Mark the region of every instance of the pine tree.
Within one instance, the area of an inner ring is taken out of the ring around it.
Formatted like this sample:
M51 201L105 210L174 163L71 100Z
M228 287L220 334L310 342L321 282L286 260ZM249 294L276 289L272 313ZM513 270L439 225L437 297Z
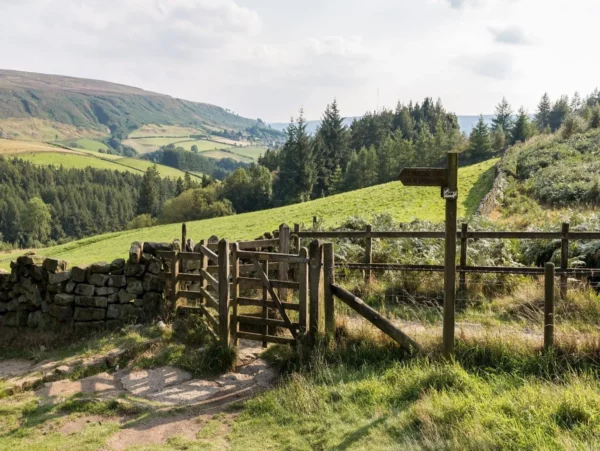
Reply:
M571 112L576 112L580 110L583 106L583 102L580 95L578 91L577 90L574 94L573 98L571 99L570 108Z
M370 186L376 185L378 182L378 160L377 153L374 146L372 146L367 149L363 148L359 154L359 158L361 161L363 169L365 176L365 187Z
M532 133L531 127L530 120L526 112L523 107L521 107L513 130L512 137L512 143L520 142L524 142L531 137Z
M555 102L550 113L549 122L550 127L553 132L559 129L570 112L570 106L569 101L567 96L561 96L560 99Z
M538 106L537 112L535 116L536 125L538 129L541 133L544 133L550 123L550 115L552 107L550 99L546 92L542 97Z
M511 107L504 96L502 100L496 107L495 112L495 116L492 120L492 130L496 130L499 126L508 134L512 133L512 128L514 124L513 119L513 113Z
M343 174L341 167L338 165L334 171L330 178L329 194L331 195L341 193L344 189L343 185L344 181Z
M161 183L160 174L156 165L153 165L147 169L143 177L142 183L139 196L137 214L149 214L154 217L155 217L159 214L161 205Z
M480 115L478 122L471 132L470 137L469 153L472 158L477 159L484 159L492 152L492 144L487 124L486 124L482 115ZM495 130L501 130L500 124Z
M320 125L316 133L314 149L317 171L317 178L315 186L315 196L318 197L328 194L330 184L329 179L338 166L345 167L349 159L349 137L347 129L343 123L343 119L340 114L335 98L331 105L327 105Z
M497 127L492 133L491 137L493 150L497 151L504 150L506 147L506 135L504 131L501 127Z
M194 185L195 185L192 181L190 173L186 171L185 173L184 180L184 190L186 190L191 189L195 187Z
M306 122L303 116L303 111L300 109L300 115L296 122L292 122L286 131L287 139L282 149L281 154L280 170L275 188L275 201L279 204L290 204L309 200L316 180L316 166L313 153L314 147L312 140L306 130Z
M180 177L178 177L176 184L176 190L175 195L178 196L185 191L185 185L183 179Z

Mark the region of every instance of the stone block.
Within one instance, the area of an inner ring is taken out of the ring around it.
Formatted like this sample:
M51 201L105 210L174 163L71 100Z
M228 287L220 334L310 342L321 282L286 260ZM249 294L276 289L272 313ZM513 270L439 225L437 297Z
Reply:
M41 310L38 310L33 312L29 313L27 321L27 326L30 328L37 328L39 325L43 314Z
M98 296L75 296L75 305L80 306L87 307L102 308L106 308L108 304L108 301L106 297Z
M116 303L120 302L119 292L114 294L111 294L107 296L107 300L109 304L112 303Z
M7 303L3 302L0 302L0 314L3 314L7 312Z
M119 271L124 269L125 261L126 260L122 258L118 258L118 259L113 260L110 265L110 274L114 274Z
M43 301L41 305L41 311L46 314L49 313L49 304L45 301Z
M48 293L49 292L55 294L64 292L65 290L65 285L67 284L50 284L52 285L47 285L46 289Z
M8 292L4 291L0 291L0 302L5 302L9 301L9 299Z
M121 289L119 292L119 303L122 304L126 304L131 302L136 298L136 294L128 293L125 289Z
M156 258L152 258L150 262L148 263L147 267L147 271L153 274L159 274L162 270L162 263L160 259Z
M90 273L87 279L89 284L95 285L97 287L102 287L106 285L108 281L110 276L105 274L99 273Z
M18 310L19 302L18 304L18 299L14 298L12 300L7 303L6 304L6 308L7 312L13 312Z
M142 255L143 251L144 244L140 242L134 242L131 246L129 252L129 257L128 262L134 264L135 264L139 263Z
M24 311L18 311L16 312L7 312L3 317L5 327L23 327L27 325L27 322L29 313Z
M75 303L75 295L71 294L64 293L60 293L55 296L54 297L54 304L59 305L69 305L73 304L74 301Z
M75 293L79 295L86 296L93 296L95 291L95 287L94 285L84 284L78 284L75 289Z
M27 292L25 296L26 296L27 300L33 305L38 307L41 306L42 298L42 296L40 292L39 287L35 286L36 287L33 287L31 291Z
M32 254L28 254L28 255L21 256L17 258L17 264L20 265L42 265L44 260L44 257L39 255Z
M97 262L90 265L90 269L92 273L101 274L109 274L111 269L111 265L109 263L103 262Z
M33 266L32 269L32 278L37 282L42 282L47 277L47 273L42 266Z
M173 244L169 243L146 242L145 242L143 246L143 252L153 255L156 255L157 251L168 251L175 250Z
M64 288L64 291L67 293L73 293L77 284L75 281L71 280L70 280L65 284Z
M71 277L73 281L78 283L82 283L86 282L86 275L88 270L88 266L76 266L71 269Z
M124 271L124 275L128 277L140 277L145 273L146 267L145 265L139 264L134 264L129 262L125 264Z
M119 287L117 288L125 287L127 283L127 278L123 275L111 275L108 280L108 286L111 287Z
M106 326L107 330L111 330L113 331L118 330L124 326L124 322L122 320L114 319L108 319L106 322Z
M142 286L144 291L154 291L158 292L163 290L164 285L163 281L161 277L150 273L146 273L144 277Z
M69 306L63 306L55 304L50 305L49 310L50 315L60 321L65 322L71 320L73 316L73 309Z
M98 296L106 296L118 293L119 289L115 287L96 287L95 290L95 294Z
M67 270L69 265L66 261L58 259L50 258L45 258L42 265L45 270L49 272L54 273L63 272Z
M55 273L48 273L48 283L51 284L60 284L69 281L71 278L71 271L63 271L65 272Z
M145 291L143 286L143 282L140 280L136 278L128 278L127 280L127 284L126 291L129 293L137 295L141 295Z
M75 321L96 321L103 320L106 316L107 311L103 308L94 308L76 307L74 313L73 317Z
M143 296L143 306L146 308L150 307L150 308L154 309L158 307L161 302L163 301L163 297L162 293L154 292L146 292Z

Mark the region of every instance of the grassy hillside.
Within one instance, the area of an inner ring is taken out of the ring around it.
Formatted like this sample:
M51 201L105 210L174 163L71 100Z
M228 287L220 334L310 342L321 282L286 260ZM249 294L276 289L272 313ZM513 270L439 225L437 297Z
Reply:
M242 129L254 125L255 121L228 112L223 108L213 105L182 100L132 87L101 81L54 75L38 74L0 69L0 119L22 119L37 118L106 133L107 126L116 126L126 129L134 129L149 123L176 125L194 128L202 128L206 125L217 128ZM3 129L4 133L12 133L11 128Z
M177 136L187 137L191 135L196 135L200 133L205 133L204 129L172 125L152 124L145 124L128 134L130 138L151 137L179 137Z
M375 214L388 212L398 221L408 222L418 218L437 222L444 221L444 203L440 197L439 188L404 187L399 181L386 184L372 187L299 204L233 216L192 222L187 224L188 236L197 241L215 234L232 240L239 239L252 239L269 230L273 230L281 223L309 223L315 215L325 218L327 226L334 226L350 216L370 217ZM182 233L180 223L142 229L127 231L92 237L63 245L39 250L42 255L59 257L74 263L87 263L100 260L110 260L125 255L132 241L171 241ZM488 191L493 181L496 159L459 169L459 216L472 215L481 199ZM6 267L13 256L5 254L0 266Z

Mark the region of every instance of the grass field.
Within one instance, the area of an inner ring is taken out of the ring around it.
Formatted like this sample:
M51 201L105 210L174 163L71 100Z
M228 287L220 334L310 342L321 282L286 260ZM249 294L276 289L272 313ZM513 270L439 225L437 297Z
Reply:
M109 149L107 145L100 141L88 138L84 138L76 140L64 140L59 143L63 145L69 147L96 152L100 149L105 151ZM76 144L73 146L70 144Z
M146 124L141 127L133 131L129 135L130 138L158 136L171 136L169 137L178 136L187 137L191 135L196 135L205 132L202 130L190 127L172 125L150 124Z
M203 152L212 150L225 149L231 148L231 146L227 144L206 140L197 140L193 141L187 141L177 144L177 147L181 147L189 151L193 145L197 146L199 152Z
M0 155L4 156L24 153L39 152L59 152L63 150L59 148L45 143L16 140L0 139ZM65 152L69 152L67 149Z
M245 147L234 147L230 148L231 151L237 154L251 159L256 160L266 151L266 147L254 146L249 146Z
M253 160L249 158L239 155L232 150L232 152L227 152L219 150L213 150L201 152L202 156L209 158L217 159L218 160L228 158L238 162L251 163Z
M419 219L441 222L444 217L444 202L440 197L439 188L404 187L399 181L342 194L309 202L262 211L192 222L187 224L188 236L196 241L215 235L232 240L241 239L253 239L267 231L276 229L278 225L285 222L289 224L300 223L309 224L314 216L324 217L326 226L334 226L351 216L361 216L368 219L375 214L386 212L391 214L396 221L406 222ZM107 261L124 256L133 241L149 241L170 242L181 234L181 224L171 224L143 229L126 231L87 238L67 244L39 250L41 255L59 257L74 263L88 263L103 260ZM465 217L473 214L478 204L492 185L494 174L494 167L498 160L491 160L459 169L459 216ZM4 254L0 259L0 267L7 267L15 254Z
M104 131L88 128L75 126L45 119L35 118L6 118L0 120L0 129L10 137L14 139L45 142L58 140L87 138L99 138L109 134L108 130Z
M62 166L66 168L83 169L87 167L91 167L97 169L114 170L125 171L140 174L142 173L134 169L119 165L111 161L105 160L89 155L64 152L38 152L36 153L22 153L15 156L21 159L32 162L37 165L49 165Z
M123 144L131 147L135 149L138 153L143 154L152 152L158 150L162 146L170 144L176 144L183 141L188 141L191 139L187 137L177 137L173 138L151 138L129 139L123 141Z

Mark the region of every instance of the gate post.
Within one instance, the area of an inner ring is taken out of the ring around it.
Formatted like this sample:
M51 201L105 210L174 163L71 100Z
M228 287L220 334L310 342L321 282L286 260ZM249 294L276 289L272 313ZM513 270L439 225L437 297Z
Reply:
M229 309L230 305L230 286L229 282L230 276L230 271L229 244L226 239L222 239L218 244L218 258L219 266L218 270L219 294L219 341L222 346L229 346L230 342L230 335L229 331L230 321Z
M201 254L201 266L202 270L207 271L208 271L208 257L206 257L202 252ZM208 286L208 282L201 272L201 286L203 290L207 290ZM206 305L207 300L205 299L203 294L201 294L200 301L201 305ZM201 240L200 243L201 246L205 246L208 244L205 240Z
M446 229L445 236L444 305L443 320L443 348L445 357L450 358L454 357L455 331L455 311L456 289L456 251L457 229L457 205L458 189L457 184L458 154L455 152L448 152L447 157L447 186L444 190L444 197L446 202L445 213L445 225Z
M309 332L312 344L315 344L318 333L319 333L320 313L320 284L322 264L322 248L318 240L315 240L310 243L309 253L310 267L309 292L310 290L310 303L309 307L310 313L310 317Z
M335 273L334 250L333 243L329 242L323 244L324 264L324 294L325 300L324 304L325 316L325 331L328 336L333 336L335 329L335 310L334 299L331 286L335 283Z
M545 285L544 321L544 349L547 350L553 346L554 324L554 289L555 267L554 263L548 262L545 266L545 273L544 277Z
M301 263L299 265L298 277L299 289L299 322L301 333L307 333L309 329L308 325L309 311L308 312L309 304L309 264ZM308 258L308 248L301 248L299 252L300 257L304 258Z
M238 308L239 286L239 259L238 255L239 245L237 242L232 244L231 257L231 268L232 290L231 296L232 310L231 321L230 325L231 331L231 338L233 346L238 346L238 333L239 329L238 318Z
M561 270L566 271L568 267L569 251L569 241L568 237L569 227L569 223L563 223L562 226L561 253ZM562 272L560 280L560 296L562 300L565 300L567 296L568 284L568 278L566 272Z
M171 263L171 302L170 311L167 312L168 315L175 312L178 298L179 284L178 278L179 276L179 252L175 249Z
M288 225L284 223L279 226L279 252L284 254L288 254L290 250L290 229ZM288 273L289 267L286 262L279 262L278 271L278 279L284 281L288 281ZM287 299L288 295L288 290L284 288L280 288L278 293L280 298L283 300Z

